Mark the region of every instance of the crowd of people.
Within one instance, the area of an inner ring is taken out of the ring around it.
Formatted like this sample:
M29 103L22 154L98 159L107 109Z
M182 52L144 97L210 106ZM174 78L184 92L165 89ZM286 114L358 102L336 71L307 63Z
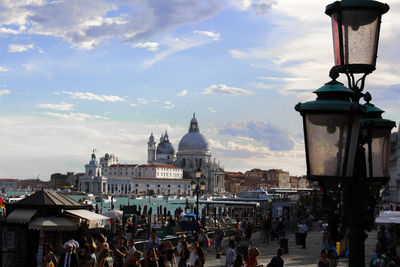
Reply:
M385 227L385 225L381 225L378 227L377 242L375 248L375 253L371 254L369 266L372 267L393 267L400 266L400 256L397 251L395 242L392 235L392 227L389 225Z

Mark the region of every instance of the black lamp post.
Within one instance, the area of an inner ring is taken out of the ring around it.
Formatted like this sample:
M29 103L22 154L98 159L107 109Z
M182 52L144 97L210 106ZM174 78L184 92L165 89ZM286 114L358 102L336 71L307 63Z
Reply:
M323 191L323 205L342 235L346 233L349 239L349 266L357 267L365 266L365 249L364 244L366 236L365 231L371 229L375 220L374 215L374 209L379 199L379 190L389 179L390 132L395 125L393 121L382 119L381 115L383 111L370 104L371 96L368 92L362 94L366 76L375 69L381 15L388 11L389 6L375 1L367 0L342 0L327 6L326 13L331 16L332 20L335 60L335 65L332 69L330 74L332 81L315 91L317 100L298 104L294 107L302 115L304 131L307 171L307 178L312 181L317 181ZM347 76L349 89L336 81L341 72ZM353 74L362 74L361 78L356 82ZM359 104L361 97L367 102L363 105Z
M192 191L196 194L196 223L198 223L199 215L199 197L201 193L205 191L206 185L203 181L199 181L202 177L202 173L199 167L195 172L195 181L194 179L191 183L191 187Z

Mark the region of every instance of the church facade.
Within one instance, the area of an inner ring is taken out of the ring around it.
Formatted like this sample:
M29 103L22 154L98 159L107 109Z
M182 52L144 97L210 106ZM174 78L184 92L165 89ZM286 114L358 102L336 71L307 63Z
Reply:
M204 135L200 133L198 122L194 114L189 126L188 133L183 136L179 143L177 152L175 155L175 150L172 144L170 143L167 131L160 138L160 143L156 146L153 134L150 135L148 143L148 163L151 164L155 163L160 164L169 164L183 169L183 177L187 179L194 179L196 170L200 170L202 175L201 181L206 183L206 191L209 193L219 193L224 192L224 169L216 161L211 154L208 141Z
M148 151L147 164L119 164L116 156L106 153L100 160L99 164L93 151L90 163L85 165L85 175L79 178L79 190L97 195L103 193L119 194L123 195L130 194L149 194L151 191L157 194L164 194L191 195L190 183L195 177L195 172L201 170L201 182L206 183L206 193L219 193L224 192L224 170L216 160L212 158L207 139L200 132L197 120L194 115L190 122L188 133L184 135L179 143L177 154L169 139L167 130L161 137L157 146L153 134L151 134L147 143Z

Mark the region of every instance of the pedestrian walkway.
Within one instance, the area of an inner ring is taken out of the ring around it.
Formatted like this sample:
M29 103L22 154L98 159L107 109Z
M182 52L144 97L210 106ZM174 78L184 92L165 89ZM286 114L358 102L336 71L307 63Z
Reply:
M308 248L302 249L300 245L295 245L295 234L290 232L287 236L288 240L289 253L282 256L285 263L284 266L315 267L321 251L322 241L322 236L320 231L312 231L308 233L306 243ZM272 257L276 255L276 252L279 247L278 241L270 241L269 244L263 244L259 231L253 234L251 241L252 243L251 247L258 247L260 251L260 255L258 259L259 264L263 264L265 266L269 263ZM376 230L368 233L368 237L365 244L366 265L368 264L370 255L374 252L376 243ZM225 266L225 261L222 265L220 259L216 259L215 249L212 245L208 250L205 267L212 267ZM340 258L338 263L338 267L348 266L348 259ZM228 239L225 239L223 245L224 247L223 252L227 251Z

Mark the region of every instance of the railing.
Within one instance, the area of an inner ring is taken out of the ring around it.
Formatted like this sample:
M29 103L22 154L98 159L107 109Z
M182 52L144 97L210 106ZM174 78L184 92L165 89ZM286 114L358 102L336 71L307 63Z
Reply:
M179 240L183 234L185 235L187 240L189 243L193 242L196 238L196 233L192 231L188 231L184 232L176 232L175 235L168 235L162 238L160 238L161 243L163 243L169 241L175 246L178 244ZM146 250L146 245L147 247L148 240L142 240L134 242L134 244L135 248L143 252ZM226 228L222 229L224 232L226 237L231 237L233 234L233 230L230 228ZM209 230L206 233L210 239L214 239L215 231Z

